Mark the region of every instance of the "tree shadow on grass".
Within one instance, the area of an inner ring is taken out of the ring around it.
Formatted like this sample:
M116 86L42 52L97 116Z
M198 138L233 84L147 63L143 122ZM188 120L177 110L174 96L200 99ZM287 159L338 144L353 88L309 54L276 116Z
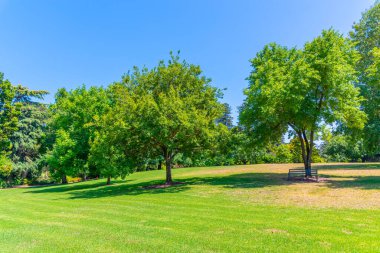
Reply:
M212 177L204 177L178 178L177 181L182 183L164 188L149 188L149 186L163 184L163 180L156 180L139 183L125 183L115 184L110 186L100 185L96 183L93 188L89 187L75 190L69 192L71 199L88 199L118 196L126 196L146 194L153 194L176 193L186 191L197 185L209 185L218 186L226 188L259 188L291 184L300 182L290 181L286 181L286 174L272 173L245 173L243 174L235 174L226 176ZM33 192L37 194L41 192Z
M335 175L327 174L319 171L319 176L327 179L326 185L330 188L354 188L372 190L380 189L380 176L352 175ZM357 171L364 170L380 170L380 163L358 163L352 164L343 164L321 165L315 165L314 168L322 170L359 170Z
M357 163L353 164L352 163L348 164L326 164L324 165L320 164L311 166L316 169L327 170L331 169L332 170L340 169L349 170L361 170L359 169L368 170L380 170L380 163Z
M122 184L116 184L108 186L103 185L103 187L101 187L79 191L70 192L70 199L87 199L107 197L118 196L123 196L121 195L129 196L145 194L153 194L172 193L176 193L184 191L189 189L190 187L184 183L182 184L177 184L169 187L163 188L157 188L153 189L148 187L152 185L156 185L164 183L160 180L156 180L147 182L140 183L136 183L128 184L130 183Z
M186 191L195 186L208 185L218 186L229 189L238 188L263 188L267 187L289 185L297 183L306 183L301 181L287 181L287 172L281 173L271 172L259 173L252 173L234 174L225 176L199 177L184 178L178 177L177 181L183 183L164 188L148 188L149 186L163 184L162 180L147 181L138 183L122 181L113 181L113 185L106 186L104 181L93 183L84 184L59 186L52 186L41 189L29 191L31 193L52 193L67 192L70 199L87 199L100 198L114 196L122 196L148 194L153 194L176 193ZM341 180L328 180L326 183L328 187L335 188L353 187L367 189L379 189L380 181L380 177L364 177L342 176ZM332 169L380 169L380 164L341 164L339 165L315 165L316 168L325 170ZM339 176L330 175L321 173L321 177L331 178Z
M380 188L380 176L342 176L330 175L326 175L327 181L326 183L327 187L335 189L342 188L352 188L368 190L379 190Z
M243 173L241 174L234 174L226 176L218 177L199 177L187 178L182 181L189 185L208 185L221 186L225 188L259 188L275 186L283 185L287 185L300 182L294 181L287 181L287 173Z
M66 184L41 186L34 188L36 190L32 190L27 193L60 193L74 191L79 190L92 189L104 186L106 185L105 181L96 180L98 181L95 183L89 181L83 182L74 183ZM125 182L127 181L119 180L114 180L113 183L120 183Z

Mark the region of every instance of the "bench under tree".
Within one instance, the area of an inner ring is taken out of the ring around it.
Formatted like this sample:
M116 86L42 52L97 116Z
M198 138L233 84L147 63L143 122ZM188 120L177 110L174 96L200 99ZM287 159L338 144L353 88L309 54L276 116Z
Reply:
M289 181L292 177L295 178L299 177L298 178L302 177L302 178L306 177L306 174L305 169L301 168L297 169L289 169L288 175L288 179ZM313 168L311 170L311 176L316 178L317 182L318 180L318 170Z

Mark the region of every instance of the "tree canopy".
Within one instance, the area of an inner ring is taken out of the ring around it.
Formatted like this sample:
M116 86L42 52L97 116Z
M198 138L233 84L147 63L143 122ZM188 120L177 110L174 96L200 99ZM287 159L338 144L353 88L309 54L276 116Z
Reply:
M379 63L380 33L380 2L377 0L373 7L365 12L359 22L355 23L353 27L353 31L349 34L355 45L356 49L360 53L361 57L356 66L359 76L357 86L360 87L361 93L365 99L362 104L363 104L364 110L368 116L368 121L363 132L364 136L364 141L366 152L370 155L380 154L380 87L379 83L380 77Z
M162 156L166 166L166 184L172 184L172 178L171 171L173 160L178 153L191 152L196 149L204 149L209 144L215 134L216 126L215 122L221 115L223 111L223 105L217 100L221 95L221 91L209 85L211 80L203 76L200 67L180 60L178 56L171 55L171 59L167 63L160 61L157 67L150 69L145 68L141 69L135 68L132 73L125 75L116 95L116 110L109 113L116 113L118 120L116 125L125 128L122 139L129 143L128 147L136 147L126 151L134 156L140 152L157 156Z
M3 73L0 73L0 144L0 170L3 171L0 176L0 181L5 180L7 185L9 183L8 177L11 173L13 165L9 158L12 150L13 144L17 142L12 138L20 126L19 123L19 118L22 112L22 109L34 103L33 98L37 99L41 99L48 93L45 91L38 91L30 90L20 85L14 86L9 80L5 79Z
M243 105L240 109L240 121L251 134L256 141L268 142L274 139L278 139L290 129L299 140L301 145L303 161L307 172L310 170L312 153L314 143L315 133L319 131L322 123L331 124L338 122L354 128L363 128L366 119L365 115L360 109L360 103L362 99L359 95L359 90L353 86L356 76L355 65L359 58L351 42L335 31L330 29L322 32L320 36L305 45L302 50L290 49L274 44L268 45L251 60L253 70L248 79L250 83L245 92L246 98Z
M96 127L95 123L97 119L106 112L109 105L109 100L106 90L102 88L92 87L88 89L84 86L71 91L67 91L61 88L56 95L56 101L50 108L52 116L49 123L52 133L57 138L49 153L49 157L48 162L53 172L60 171L60 175L65 182L65 173L72 176L79 175L85 179L89 173L97 174L96 168L92 168L88 162L91 147L90 142L94 139ZM64 160L64 166L59 164L59 161Z

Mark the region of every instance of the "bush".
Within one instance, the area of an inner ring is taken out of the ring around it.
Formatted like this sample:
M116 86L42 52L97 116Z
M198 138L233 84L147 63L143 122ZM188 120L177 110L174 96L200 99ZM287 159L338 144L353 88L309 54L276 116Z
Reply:
M9 181L9 176L11 175L12 171L12 163L8 158L4 156L0 156L0 188L6 188L11 186L11 184Z
M77 182L81 182L82 180L83 179L79 177L75 177L67 176L67 182L70 183Z
M0 178L5 179L7 179L10 175L12 171L12 162L7 157L3 156L1 156L0 159Z

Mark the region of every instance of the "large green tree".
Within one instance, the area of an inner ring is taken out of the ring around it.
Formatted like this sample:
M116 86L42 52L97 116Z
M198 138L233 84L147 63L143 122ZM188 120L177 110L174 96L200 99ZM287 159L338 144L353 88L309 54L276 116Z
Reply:
M380 77L378 65L379 60L380 36L380 1L376 1L372 8L371 8L364 13L360 21L354 24L353 30L350 34L351 38L354 42L361 57L356 66L359 74L359 79L357 83L361 90L361 94L367 99L363 102L364 110L368 116L368 121L363 132L365 148L369 156L380 154Z
M107 178L107 185L111 184L111 178L124 177L133 171L137 165L138 156L133 156L131 151L138 146L134 145L133 148L129 145L133 145L130 138L129 133L124 132L129 130L124 123L124 119L123 114L120 114L118 108L112 107L112 109L105 115L98 119L96 123L98 127L95 133L95 137L91 144L90 154L89 158L91 164L95 165L101 175ZM148 153L144 151L144 155L147 157Z
M12 150L12 143L11 139L14 134L17 130L19 126L19 117L20 117L22 108L29 105L33 103L33 99L41 99L47 93L46 91L30 90L20 85L14 85L8 80L4 79L3 73L0 73L0 164L2 172L6 171L8 173L2 173L2 180L7 180L6 184L8 184L10 174L12 170L12 163L8 160L8 156L9 156ZM7 176L3 175L7 174Z
M233 124L232 110L231 106L227 103L225 103L223 104L224 108L224 111L222 117L218 118L216 122L225 125L228 129L232 129L234 125Z
M200 67L180 60L178 56L171 55L171 59L167 63L160 61L157 67L150 69L145 68L141 70L137 68L130 74L124 76L122 84L125 92L118 92L117 105L119 115L118 119L124 119L118 124L124 128L125 141L132 150L126 151L135 157L139 152L151 155L155 155L163 158L166 166L166 184L172 184L172 175L171 171L174 158L179 153L187 153L207 147L215 134L217 126L215 122L223 114L223 105L217 100L221 95L220 91L210 85L210 79L203 76Z
M48 118L48 106L40 103L29 103L23 105L21 109L21 114L19 117L18 128L11 137L12 147L10 156L15 166L13 173L15 177L22 178L31 178L38 177L40 172L41 166L39 166L39 161L43 152L42 143L46 133L46 126Z
M85 179L90 173L97 174L96 168L92 168L88 162L91 147L90 142L95 138L96 124L96 119L105 113L109 105L109 101L106 90L102 88L92 87L88 89L84 86L70 91L61 88L56 95L56 101L51 107L51 119L49 122L49 127L51 131L57 138L49 154L50 158L48 160L50 168L53 172L59 170L63 179L65 178L63 169L67 171L67 175L74 176L81 176ZM67 150L70 150L70 159L65 157L64 167L59 168L59 163L57 163Z
M257 142L267 142L280 139L290 128L293 135L297 137L300 143L302 155L306 176L310 176L315 134L320 130L321 123L330 124L338 123L354 128L363 128L366 116L360 109L361 98L358 90L353 84L356 80L356 73L354 67L359 58L351 42L335 31L330 29L322 32L320 36L305 45L303 50L291 49L274 44L268 45L251 60L253 70L248 78L249 86L245 91L246 98L240 110L240 123L248 130Z
M11 149L11 145L10 138L17 129L18 116L20 115L21 103L15 100L16 96L17 88L11 84L8 80L4 80L4 76L3 73L0 73L0 134L0 155L5 155Z

